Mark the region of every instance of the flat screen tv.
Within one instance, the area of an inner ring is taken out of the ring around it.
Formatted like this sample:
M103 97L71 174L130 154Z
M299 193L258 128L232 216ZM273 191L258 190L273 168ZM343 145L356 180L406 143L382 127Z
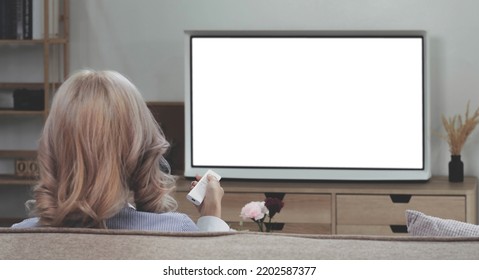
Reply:
M185 177L191 177L213 168L225 178L252 179L370 181L427 181L430 177L428 78L427 39L424 31L186 31L185 72Z

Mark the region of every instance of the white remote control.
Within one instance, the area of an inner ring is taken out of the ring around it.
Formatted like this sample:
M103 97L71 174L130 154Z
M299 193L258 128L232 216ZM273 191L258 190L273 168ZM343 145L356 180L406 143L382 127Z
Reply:
M193 189L188 193L187 198L190 201L194 204L198 206L202 203L206 193L206 187L208 183L208 178L207 180L208 175L212 175L219 181L221 178L221 176L211 170L208 170L203 176Z

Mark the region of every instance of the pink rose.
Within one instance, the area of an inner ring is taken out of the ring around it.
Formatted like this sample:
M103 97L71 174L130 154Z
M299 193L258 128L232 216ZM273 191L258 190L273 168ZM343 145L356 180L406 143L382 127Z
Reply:
M268 214L268 210L265 206L265 202L264 201L260 202L256 201L254 201L247 204L242 208L240 216L245 220L252 219L256 221L263 219L266 214Z

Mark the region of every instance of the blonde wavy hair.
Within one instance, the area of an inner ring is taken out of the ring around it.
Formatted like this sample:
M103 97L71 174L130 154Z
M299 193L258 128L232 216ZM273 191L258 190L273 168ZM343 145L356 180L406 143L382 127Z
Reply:
M173 211L177 208L177 204L170 194L175 184L175 178L167 172L162 171L160 165L165 162L163 155L169 148L169 144L137 88L125 77L115 71L98 71L84 70L74 74L62 84L55 96L39 142L38 157L40 172L40 180L33 190L34 200L32 213L39 217L41 226L66 227L87 227L106 228L106 220L119 212L133 198L137 210L149 212L162 212Z

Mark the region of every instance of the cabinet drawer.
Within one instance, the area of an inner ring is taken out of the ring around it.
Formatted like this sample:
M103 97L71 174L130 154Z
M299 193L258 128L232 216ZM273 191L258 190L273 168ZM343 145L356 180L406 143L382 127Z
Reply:
M462 221L466 221L466 205L465 196L428 196L416 195L410 196L404 195L337 195L337 223L347 225L401 225L406 223L405 216L405 211L409 209L420 211L426 214L442 218Z
M319 224L315 227L321 228L320 232L324 232L324 225L330 232L331 224L331 195L327 194L286 194L283 199L284 205L283 209L273 218L273 222L307 224ZM240 214L242 208L248 203L252 201L262 201L266 198L264 193L225 193L222 202L222 219L231 223L238 223L241 221ZM194 205L186 199L186 192L182 191L177 191L174 196L179 205L178 211L188 214L193 220L197 220L199 217L198 211ZM286 227L294 231L290 224Z
M276 214L273 219L273 222L295 223L318 223L331 224L331 195L305 194L286 194L284 198L283 197L284 206L280 213ZM240 221L240 211L246 204L252 201L263 201L265 197L264 193L226 193L224 196L222 205L223 219L229 221Z

